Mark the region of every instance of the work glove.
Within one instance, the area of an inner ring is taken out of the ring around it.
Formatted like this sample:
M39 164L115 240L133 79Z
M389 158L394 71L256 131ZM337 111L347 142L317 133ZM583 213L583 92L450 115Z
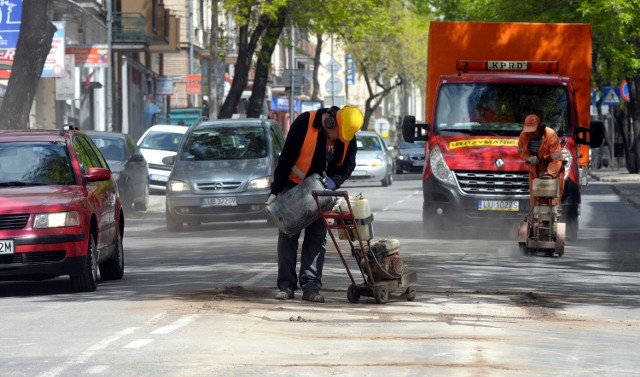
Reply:
M337 187L337 185L334 180L329 177L325 177L322 181L323 184L325 188L326 188L329 190L335 190Z
M266 202L265 201L265 205L269 205L275 201L277 196L274 194L270 194Z
M536 165L540 162L537 156L531 156L527 159L526 163L530 165Z

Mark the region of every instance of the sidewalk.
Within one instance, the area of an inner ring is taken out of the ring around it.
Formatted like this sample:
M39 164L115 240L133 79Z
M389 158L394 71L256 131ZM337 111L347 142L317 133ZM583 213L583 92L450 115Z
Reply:
M630 203L636 208L640 208L640 174L631 174L624 168L615 169L609 168L603 168L601 169L593 169L589 171L589 178L593 180L604 182L613 183L612 187L615 192Z

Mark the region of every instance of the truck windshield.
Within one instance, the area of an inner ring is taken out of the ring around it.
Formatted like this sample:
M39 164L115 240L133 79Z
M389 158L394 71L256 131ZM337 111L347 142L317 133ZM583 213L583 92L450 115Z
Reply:
M569 99L566 88L561 86L510 84L463 83L465 84L444 84L441 88L440 94L438 98L435 123L435 133L445 135L486 135L517 136L521 132L525 116L533 113L540 116L544 124L552 128L560 135L569 135L570 131L569 122Z

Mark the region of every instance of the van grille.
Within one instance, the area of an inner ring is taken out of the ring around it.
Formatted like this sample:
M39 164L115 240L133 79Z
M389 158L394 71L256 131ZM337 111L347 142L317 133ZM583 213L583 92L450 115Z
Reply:
M524 196L529 194L529 180L527 172L492 172L462 171L456 171L455 175L461 189L464 193L469 194L512 196Z

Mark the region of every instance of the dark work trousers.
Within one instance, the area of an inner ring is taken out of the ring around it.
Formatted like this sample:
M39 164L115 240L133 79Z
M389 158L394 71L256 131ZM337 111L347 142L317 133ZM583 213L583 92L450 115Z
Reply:
M319 291L322 286L322 273L326 248L326 243L327 229L321 217L304 229L304 238L301 253L301 263L299 279L296 274L297 253L301 232L289 237L279 231L278 244L278 270L277 285L280 290L289 289L296 291L298 280L303 292Z

